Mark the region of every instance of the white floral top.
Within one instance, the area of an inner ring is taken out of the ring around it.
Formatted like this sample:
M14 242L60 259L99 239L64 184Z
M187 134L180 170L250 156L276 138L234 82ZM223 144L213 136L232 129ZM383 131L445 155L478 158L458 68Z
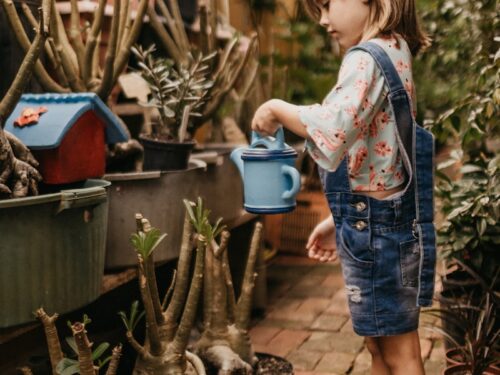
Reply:
M344 56L337 83L321 104L299 107L299 114L309 136L306 146L313 159L324 169L332 171L338 167L345 155L347 155L351 187L353 191L377 191L388 190L404 183L405 173L396 139L396 127L395 118L387 96L389 89L380 70L371 55L361 50L356 50ZM384 48L394 64L411 99L413 113L415 116L415 92L412 75L411 60L412 55L405 40L399 34L371 40Z

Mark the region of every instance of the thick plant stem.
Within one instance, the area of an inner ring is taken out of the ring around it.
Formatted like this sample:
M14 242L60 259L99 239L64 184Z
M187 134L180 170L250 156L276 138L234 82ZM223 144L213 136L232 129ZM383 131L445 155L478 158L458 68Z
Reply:
M93 65L92 60L97 43L98 37L101 31L106 3L106 0L99 0L98 5L93 21L90 32L88 34L84 55L84 60L82 68L82 77L85 85L88 89L91 84L91 80L93 76Z
M158 16L154 9L154 5L150 4L148 8L148 16L150 20L151 27L155 30L161 42L165 47L171 56L175 61L183 61L184 57L184 53L178 48L175 42L165 29Z
M45 44L45 55L49 60L51 65L54 70L56 75L59 82L62 86L67 87L67 81L66 77L62 68L61 62L58 56L55 52L55 46L53 46L53 41L50 37ZM23 2L21 5L24 15L31 25L35 30L38 26L38 22L35 18L28 5Z
M248 259L246 265L243 283L240 297L237 304L237 308L235 316L236 320L235 321L237 328L244 330L248 329L253 292L255 281L255 265L260 245L262 229L262 223L256 223L252 238Z
M137 9L137 13L129 33L125 42L121 44L120 49L115 60L113 78L113 82L117 81L118 77L124 70L130 55L130 50L132 46L136 41L139 35L142 25L144 16L145 16L148 5L148 0L141 0Z
M43 326L45 334L52 370L53 375L57 375L58 374L56 370L57 365L64 357L62 352L60 343L55 322L58 318L58 314L54 314L53 316L48 316L44 310L41 308L36 311L36 316L41 322Z
M134 337L132 332L128 331L126 333L127 340L132 347L138 354L142 359L148 360L152 358L148 351L142 346L138 343Z
M204 5L199 7L200 15L200 43L202 52L204 55L208 55L212 49L210 42L209 30L208 15L208 10L206 5Z
M119 29L118 36L118 40L117 49L119 49L126 38L128 34L130 24L129 9L129 5L130 1L128 0L117 0L121 2L120 9Z
M184 219L182 243L178 261L176 283L175 282L172 298L168 307L165 313L165 321L174 323L177 322L182 312L186 297L189 281L189 272L193 251L191 238L193 233L193 229L187 213ZM169 342L173 339L173 331L171 336L166 338Z
M175 22L175 24L179 38L179 45L182 51L188 51L190 48L190 44L186 32L184 28L184 24L178 3L178 0L169 0L170 9Z
M80 375L96 375L92 358L92 345L89 341L85 329L85 325L80 322L75 322L71 327L73 335L76 345L78 351L78 355L79 371Z
M164 318L161 304L157 285L156 281L156 277L154 261L152 254L151 253L145 262L146 275L151 295L155 317L156 321L158 325L162 325L164 322Z
M111 33L106 53L104 69L103 76L101 83L97 91L98 96L105 102L113 86L113 66L116 55L118 44L119 34L118 36L119 29L121 6L121 0L119 0L114 2L113 17L111 27Z
M229 231L223 231L221 237L221 241L214 258L214 270L213 274L214 280L214 295L213 306L214 304L213 328L217 331L221 332L226 330L228 325L227 302L227 290L226 288L224 271L222 265L223 254L226 253L229 236Z
M17 13L12 0L1 0L8 21L15 35L18 42L24 51L29 55L30 46L30 42ZM47 91L54 92L68 92L70 91L61 86L51 78L41 63L35 59L34 72L39 82ZM50 17L44 16L46 27L50 21Z
M113 348L112 353L111 359L107 370L105 375L116 375L117 373L119 363L121 355L122 355L122 348L121 344L120 344Z
M181 321L172 344L173 353L184 354L188 343L191 330L193 326L203 282L203 273L205 252L207 247L204 239L198 238L198 242L196 252L196 256L195 267L192 280Z
M70 0L71 6L71 12L69 34L69 40L75 51L77 58L79 67L82 67L84 63L85 46L84 45L82 36L81 27L80 15L78 7L78 0Z
M233 282L229 266L227 251L222 254L222 268L224 273L224 277L227 294L227 308L228 320L233 323L235 319L236 307L236 301Z
M203 296L204 300L203 304L204 324L204 329L208 330L212 328L213 322L212 320L214 315L213 310L215 306L214 305L213 297L214 291L213 280L214 282L213 271L214 256L213 253L213 246L207 246L205 257L205 266L204 289Z
M145 311L147 336L149 340L150 345L150 349L151 355L156 356L160 356L163 351L162 345L160 339L158 327L155 316L154 311L151 295L144 268L144 261L141 255L138 255L139 267L139 277L138 277L141 296L142 297Z
M63 70L68 80L68 83L71 89L76 92L81 92L86 90L79 78L78 75L77 69L63 43L63 38L65 35L65 31L61 26L58 19L59 15L55 5L55 0L53 0L52 5L51 35L55 45L57 53L61 61Z

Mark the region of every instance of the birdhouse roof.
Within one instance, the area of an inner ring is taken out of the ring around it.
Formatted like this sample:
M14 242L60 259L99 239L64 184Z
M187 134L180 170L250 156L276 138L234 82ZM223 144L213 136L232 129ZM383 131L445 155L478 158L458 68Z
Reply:
M105 126L106 143L110 144L127 141L129 137L120 120L102 101L95 93L72 93L68 94L23 94L5 125L5 130L16 136L27 146L33 149L44 149L57 148L73 125L88 111L93 111L99 119L101 119ZM36 111L41 107L45 107L48 111L42 114L35 125L28 125L21 127L15 126L14 122L20 117L22 112L28 108Z

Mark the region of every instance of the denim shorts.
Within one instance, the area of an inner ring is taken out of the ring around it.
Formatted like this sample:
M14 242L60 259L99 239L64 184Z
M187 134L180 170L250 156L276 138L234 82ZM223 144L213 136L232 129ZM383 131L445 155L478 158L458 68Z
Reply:
M397 335L413 331L418 328L419 314L420 309L417 305L419 270L421 252L418 240L413 230L413 222L415 215L414 199L411 194L392 200L378 200L357 194L347 193L328 193L327 197L335 219L337 247L346 287L346 292L354 330L359 336L384 336Z

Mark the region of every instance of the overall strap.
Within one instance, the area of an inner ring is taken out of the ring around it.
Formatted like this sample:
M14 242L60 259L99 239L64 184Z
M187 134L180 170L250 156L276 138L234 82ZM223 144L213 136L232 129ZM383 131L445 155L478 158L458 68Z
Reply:
M361 50L367 52L373 57L386 80L390 91L388 96L395 116L399 139L404 148L400 150L403 157L404 164L410 178L412 178L414 171L413 145L415 138L415 127L413 123L413 118L411 110L410 101L408 94L404 87L399 75L390 58L383 48L374 42L365 42L351 48L348 53L354 50Z

